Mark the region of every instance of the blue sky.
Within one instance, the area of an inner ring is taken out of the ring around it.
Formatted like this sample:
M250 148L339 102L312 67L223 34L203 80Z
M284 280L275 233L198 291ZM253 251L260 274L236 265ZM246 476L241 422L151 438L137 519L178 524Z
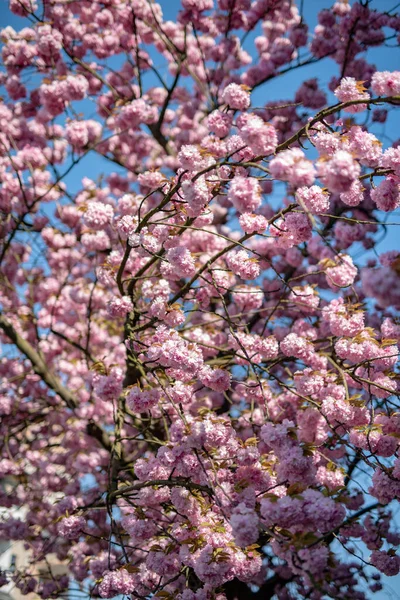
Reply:
M260 106L270 101L293 98L296 90L305 79L318 78L321 89L327 89L327 85L332 76L338 76L338 67L331 59L325 59L319 63L302 68L270 81L252 94L252 102L254 106ZM104 172L108 173L119 170L97 155L89 155L72 172L66 181L71 191L77 191L81 186L82 177L87 176L95 180L99 173ZM394 70L400 68L400 48L394 46L390 48L375 48L368 53L370 60L375 63L380 70ZM391 144L395 139L400 137L400 110L393 113L385 125L376 125L373 131L383 142L385 147ZM318 10L332 6L332 1L322 0L304 0L303 8L305 21L309 24L311 32L317 21ZM394 600L400 597L400 577L390 578L383 577L384 590L372 597L378 600ZM26 25L25 21L9 12L7 0L0 0L0 27L12 26L17 30ZM400 231L397 226L390 226L386 237L379 246L379 252L400 248L398 241ZM180 5L180 0L159 0L162 7L165 19L174 20ZM382 11L391 10L397 2L388 0L376 0L371 4ZM255 56L252 40L260 33L256 31L254 35L249 36L244 47L251 55ZM392 213L389 218L391 222L400 222L400 215ZM358 545L366 558L369 553ZM329 97L331 101L336 102L332 93ZM362 261L366 260L369 254L364 254Z

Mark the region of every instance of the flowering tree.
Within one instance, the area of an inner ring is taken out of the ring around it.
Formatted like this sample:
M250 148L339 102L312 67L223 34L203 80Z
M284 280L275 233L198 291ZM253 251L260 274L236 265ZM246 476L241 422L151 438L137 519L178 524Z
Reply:
M68 577L52 574L50 554L68 563L73 598L95 596L189 600L367 598L359 586L362 579L372 592L381 588L379 572L395 576L400 569L392 501L400 496L398 380L395 370L400 332L395 310L400 307L400 253L374 250L400 206L400 146L376 136L400 102L400 73L380 70L368 61L368 49L398 38L400 16L366 0L350 4L343 0L320 12L315 30L310 33L299 6L288 0L182 0L176 22L163 19L163 0L10 0L10 9L21 18L21 29L3 28L0 119L1 302L0 325L4 351L1 363L1 504L10 516L0 524L1 539L23 540L30 559L27 570L1 574L1 585L11 578L24 594L36 590L44 599L67 594ZM255 106L256 90L277 76L323 60L336 64L337 75L323 92L316 79L305 80L297 90L286 89L283 100ZM91 167L76 191L70 177L83 163ZM38 563L48 565L39 579Z

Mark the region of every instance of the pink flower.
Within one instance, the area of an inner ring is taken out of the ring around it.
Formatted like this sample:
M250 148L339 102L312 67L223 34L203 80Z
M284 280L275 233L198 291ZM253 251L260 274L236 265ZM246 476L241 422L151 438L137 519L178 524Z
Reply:
M380 164L382 157L382 143L371 133L369 133L358 126L355 126L350 128L349 149L353 156L357 157L361 164L371 167L375 167Z
M400 499L400 480L392 475L390 478L381 468L377 467L374 472L372 478L372 487L367 491L373 496L378 499L379 502L383 504L387 504L395 499Z
M371 84L371 88L373 92L379 96L383 96L385 95L389 96L400 95L400 71L388 72L390 71L385 71L379 72L379 71L372 74Z
M230 384L231 376L229 372L219 368L215 369L211 369L209 366L205 366L199 373L198 376L200 380L203 384L217 392L221 392L225 391L230 388Z
M103 598L112 598L119 595L129 595L135 591L135 585L134 576L125 569L123 568L117 571L106 571L103 575L102 580L98 587L99 595Z
M240 503L235 509L230 519L230 523L235 537L235 540L238 546L245 547L256 543L259 535L259 518L255 511L247 507L244 503Z
M242 279L247 279L252 280L257 278L260 273L260 267L256 259L250 258L248 253L243 249L237 251L231 251L226 255L226 259L227 265L232 271Z
M88 249L88 251L102 251L106 250L110 248L110 239L106 232L102 230L98 231L83 233L81 240L82 245Z
M328 261L332 260L335 264L331 266L329 261L329 265L325 270L328 284L333 290L337 287L347 287L353 284L358 271L349 255L341 254Z
M58 525L58 531L59 535L68 539L75 539L79 537L84 530L86 523L84 517L76 516L69 516L61 520Z
M9 6L11 11L15 14L19 16L26 16L33 13L37 10L38 6L37 2L34 0L10 0Z
M283 353L287 356L292 356L300 359L305 358L309 354L312 349L311 345L306 339L299 336L295 333L290 333L281 341L280 347Z
M37 43L37 50L42 56L47 58L52 57L57 59L60 51L62 47L63 39L61 32L47 24L45 24L38 30Z
M95 374L92 381L95 393L101 398L105 400L113 400L117 398L121 392L124 375L122 369L118 367L112 367L107 375Z
M393 551L386 552L378 550L375 550L370 557L370 563L387 576L396 576L400 571L400 557Z
M66 92L66 86L64 81L55 81L48 84L42 84L40 88L40 94L41 102L50 115L55 116L62 113L64 110L66 102L68 99Z
M261 289L257 287L253 287L245 285L241 285L235 287L232 293L232 299L239 311L243 312L246 311L254 310L262 306L264 297L264 293Z
M239 126L240 136L256 155L262 155L266 156L271 154L274 152L278 142L277 132L273 126L264 122L259 116L253 115L248 115L244 122L244 124Z
M217 136L222 138L225 137L229 134L232 124L233 119L232 114L222 112L218 110L214 110L207 118L207 123L208 129L212 132L214 132Z
M318 295L311 286L307 285L305 286L297 286L293 287L290 293L288 298L294 305L298 306L299 310L303 313L309 313L314 314L319 305L320 300Z
M66 96L69 101L83 100L87 94L89 88L89 84L86 78L82 75L68 75L64 82L63 80L61 83L65 91Z
M271 225L270 230L271 235L275 237L279 246L283 248L289 248L304 241L308 241L312 236L312 225L307 215L299 212L294 213L290 213L282 220L277 220Z
M329 211L330 203L329 199L329 195L317 185L314 185L310 187L301 187L296 190L296 199L304 204L304 205L312 214L316 214L325 213Z
M137 128L141 123L150 124L154 122L158 116L155 108L150 106L143 98L133 100L121 109L120 113L115 121L121 129L131 128Z
M167 259L179 276L184 277L192 277L196 270L194 260L190 252L187 248L181 246L177 246L177 247L169 249L166 256Z
M180 164L183 169L191 171L197 171L201 169L204 165L204 161L201 155L200 151L198 147L193 145L183 145L178 155L178 159Z
M297 91L295 97L295 102L300 103L305 107L314 109L318 109L324 106L327 100L326 95L318 86L318 81L316 78L312 78L303 82L299 89Z
M351 305L346 305L342 298L331 300L331 303L322 309L322 318L329 323L330 329L333 335L353 337L359 333L364 329L364 312L359 309L353 310Z
M345 204L352 207L357 206L364 200L364 189L361 182L357 179L358 180L354 180L347 191L340 194L340 200Z
M149 410L158 403L160 399L160 395L157 389L151 389L142 391L136 386L132 386L130 389L126 398L127 405L133 412L137 413L141 413L145 412Z
M246 90L244 86L239 85L235 83L230 83L224 90L222 96L222 101L229 105L230 108L242 111L245 111L250 105L250 93Z
M157 362L163 366L181 370L192 374L197 374L204 364L202 352L198 346L193 343L189 343L182 339L176 331L170 330L163 325L157 328L153 340L153 344L147 352L148 359L152 362Z
M328 188L330 192L341 193L348 191L352 184L360 175L360 164L354 160L350 153L344 150L338 150L329 161L318 164L319 175Z
M256 214L248 213L243 213L239 218L239 222L243 230L247 233L263 232L268 226L268 221L264 216Z
M398 177L389 175L375 188L371 190L370 194L371 198L376 204L378 209L387 212L397 209L400 205L400 182Z
M341 103L346 103L352 101L367 100L371 97L365 90L363 86L363 82L358 82L352 77L344 77L341 81L339 86L335 89L334 93ZM354 113L361 112L367 108L367 104L353 104L355 105L348 106L343 109L345 112Z
M389 169L393 169L396 175L400 177L400 146L396 146L398 147L393 147L389 148L384 152L381 163L383 167Z
M209 10L213 8L213 0L182 0L182 7L188 10L202 11Z
M330 490L335 490L335 489L343 487L345 481L344 477L344 473L339 469L329 469L325 466L321 466L317 468L316 479L320 485L324 486Z
M107 306L107 311L109 315L113 318L124 317L133 309L133 305L131 300L128 295L121 297L117 297L110 300Z
M113 208L110 204L106 204L99 202L94 201L90 201L87 205L86 210L83 215L83 219L86 226L90 227L91 229L100 230L106 228L111 222L113 218L114 214Z
M181 190L184 198L188 204L189 209L188 212L191 216L199 216L202 212L205 206L207 205L211 198L211 194L208 188L206 180L204 176L201 176L194 181L188 180L183 181Z
M240 213L245 213L252 212L258 208L261 204L261 188L257 179L250 177L243 177L239 175L236 175L231 182L228 192L227 198Z
M400 280L395 267L394 269L388 266L377 268L363 268L361 272L361 279L364 293L369 296L376 298L380 306L385 307L393 306L397 308L400 307Z
M306 158L302 150L295 148L281 152L274 158L270 161L270 171L272 176L276 179L288 182L295 187L308 186L313 184L315 177L315 170L312 162L307 159Z

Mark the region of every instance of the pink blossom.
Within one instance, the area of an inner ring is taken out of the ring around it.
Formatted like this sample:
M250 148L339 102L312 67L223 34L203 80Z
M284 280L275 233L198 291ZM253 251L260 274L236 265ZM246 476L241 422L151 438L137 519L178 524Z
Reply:
M394 176L389 176L381 182L377 187L371 190L370 194L371 198L376 204L378 209L387 212L394 210L400 206L400 184L398 178Z
M0 449L0 540L29 544L28 562L6 577L22 593L55 598L67 593L71 582L93 596L190 600L222 600L235 595L320 598L361 598L360 581L371 592L379 590L380 575L399 572L394 502L400 498L400 415L396 411L400 326L395 315L400 306L400 251L377 252L384 233L396 219L381 217L400 208L400 140L386 144L399 91L399 72L382 72L380 48L400 34L400 16L377 3L340 0L316 12L314 30L299 0L183 0L172 13L168 3L139 0L97 2L9 0L16 24L3 24L0 117L0 307L0 340L5 349L0 364ZM322 60L336 64L336 76L298 80L293 92L290 85L293 68ZM55 557L68 565L68 573L41 579L35 575ZM358 538L372 554L369 567L352 548ZM328 542L336 535L344 547Z
M123 107L117 118L117 122L118 126L124 129L127 128L137 128L141 123L152 124L156 119L156 111L146 103L144 99L140 98L131 101L131 102Z
M344 77L341 81L339 87L336 88L334 92L340 102L344 103L361 100L367 100L371 97L365 90L363 86L363 82L358 82L352 77ZM361 112L367 108L367 104L356 104L345 107L343 111L353 113Z
M390 71L378 71L373 74L371 81L371 88L373 92L379 96L385 95L389 96L400 95L400 72L398 71L388 72Z
M111 299L108 304L107 309L109 315L114 318L123 317L133 309L133 305L131 300L128 296L124 296L120 298L119 297Z
M196 216L200 215L204 208L211 199L211 195L207 185L206 179L202 176L193 181L195 182L187 180L182 183L182 193L184 198L187 202L189 207L190 216Z
M328 262L325 271L328 284L333 290L337 287L347 287L353 284L358 271L349 255L343 254L339 254L338 256ZM330 265L332 261L334 264Z
M331 301L327 306L323 308L322 314L322 318L328 322L333 335L353 337L359 333L364 329L364 311L357 309L353 309L351 305L346 305L341 297Z
M382 143L377 139L375 135L364 130L360 126L351 127L350 131L349 148L352 154L360 160L361 164L371 167L376 167L381 162L382 156Z
M312 162L307 159L306 158L302 150L295 148L296 149L286 150L278 154L270 163L270 170L271 174L275 179L287 181L292 185L296 187L309 186L313 184L315 177L315 170Z
M86 523L84 517L78 516L71 516L63 518L59 523L58 526L58 531L59 535L68 539L75 539L79 537L83 533Z
M400 147L391 147L386 150L383 155L381 163L383 167L389 169L393 169L396 175L400 177Z
M230 83L224 90L222 95L222 99L230 108L239 110L244 112L250 105L250 93L242 86L234 83Z
M214 132L217 136L222 138L227 136L229 134L232 124L233 119L231 114L225 113L218 110L215 110L208 116L207 121L207 125L210 131Z
M314 289L310 286L297 286L292 288L292 290L289 295L288 299L299 308L300 311L304 313L315 313L315 309L318 308L320 300L318 296L314 291Z
M254 310L261 307L264 297L264 292L260 288L242 285L235 287L232 293L232 299L237 307L241 312L246 311Z
M236 252L231 250L226 256L226 261L229 268L237 275L241 278L251 280L256 279L260 273L260 268L258 263L255 258L250 258L248 252L242 249Z
M61 32L47 24L44 24L40 29L38 33L37 45L37 49L40 54L46 58L50 57L57 58L62 47L63 37Z
M380 503L387 504L393 500L393 499L400 498L400 479L393 477L389 477L381 468L377 467L372 477L372 487L368 490L371 495L377 498Z
M326 96L324 92L319 88L318 84L318 80L316 78L312 78L303 82L299 89L297 91L295 97L295 102L303 104L306 108L318 109L322 107L326 104Z
M265 230L268 225L268 221L264 216L256 214L248 213L243 213L239 218L239 222L242 228L246 233L250 233L261 232Z
M259 518L255 512L247 507L244 503L240 503L236 508L230 519L230 523L232 527L236 542L239 546L244 547L252 545L257 541L259 533Z
M318 167L319 171L319 175L328 188L330 192L340 193L347 192L353 183L360 175L360 166L353 158L350 153L344 150L338 150L328 162L319 163Z
M355 180L351 185L347 191L340 194L340 198L343 203L351 207L359 205L364 199L364 189L361 182L359 180Z
M186 9L191 10L202 11L209 10L213 8L213 0L182 0L182 6Z
M190 277L194 274L196 269L193 257L188 249L181 246L177 246L177 247L169 249L167 253L167 258L169 262L179 276L184 277Z
M113 207L108 204L104 204L100 202L90 201L87 205L86 209L83 215L83 219L85 224L92 229L99 230L103 229L110 224L114 215Z
M100 230L98 231L90 232L86 232L82 235L81 239L82 245L90 251L102 251L106 250L110 248L110 239L105 231Z
M278 143L278 138L275 128L271 125L266 123L259 117L255 115L249 115L244 122L239 128L240 136L256 155L269 155L273 153Z
M198 376L201 382L208 387L215 391L222 392L227 390L230 386L230 381L231 377L229 372L225 371L222 369L212 369L206 365L199 373Z
M152 389L141 391L137 386L133 386L135 387L130 388L129 392L126 398L127 406L134 412L139 413L146 412L158 403L160 396L157 390Z
M311 213L316 214L325 213L329 211L330 203L329 199L329 195L323 190L318 186L314 185L310 187L301 187L296 190L296 199L304 205Z
M101 582L98 587L99 593L102 598L112 598L121 594L128 595L134 592L136 586L133 575L123 568L117 571L107 571L103 574Z
M370 555L370 563L387 576L393 576L397 575L400 571L400 557L396 554L391 552L387 552L376 550Z
M10 0L10 10L15 14L21 16L26 16L27 14L31 14L35 12L38 7L37 3L33 0Z
M180 164L183 169L191 171L196 171L201 169L204 164L199 148L193 145L183 145L179 153L178 158Z
M230 185L227 197L236 209L241 213L245 213L252 212L260 206L261 202L261 190L259 182L255 178L236 175L233 179Z

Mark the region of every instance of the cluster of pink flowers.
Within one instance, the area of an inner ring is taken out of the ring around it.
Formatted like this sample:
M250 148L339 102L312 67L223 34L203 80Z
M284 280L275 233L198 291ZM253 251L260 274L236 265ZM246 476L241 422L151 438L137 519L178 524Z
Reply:
M313 163L307 159L303 151L296 148L294 149L286 150L282 152L270 161L270 167L271 175L276 179L289 182L292 186L296 187L309 186L313 184L316 175Z
M77 150L81 150L90 144L93 144L100 138L102 129L101 124L96 121L90 119L83 121L73 121L67 124L66 129L66 138L73 148Z
M273 153L278 143L277 133L273 125L264 122L262 118L256 115L246 115L246 118L241 118L240 123L238 119L237 124L239 128L240 136L243 140L251 149L255 155L263 155L267 156Z
M84 530L86 523L84 517L74 516L69 516L71 517L66 517L59 522L58 528L58 532L60 536L70 539L74 539L78 538Z
M105 598L112 598L118 595L128 595L135 591L135 581L132 575L125 569L121 569L117 571L109 571L105 572L99 585L98 590L100 597Z
M301 187L296 190L296 198L300 204L301 203L313 214L328 213L330 205L329 196L323 189L318 186L314 185L310 187Z
M238 110L243 111L249 108L250 104L250 94L245 87L234 83L230 83L224 90L222 96L222 101L226 103L230 108Z
M384 71L380 72L377 72L372 75L371 82L371 88L374 93L379 96L398 96L400 93L400 71L388 72L390 71Z
M253 213L261 204L261 188L257 180L253 178L236 175L233 179L230 185L227 197L236 209L241 213Z
M252 280L257 278L260 273L260 268L256 259L251 257L246 250L242 249L243 250L229 252L226 257L227 266L231 269L233 273L242 279L247 280Z
M339 101L343 103L361 100L367 100L371 97L365 90L363 86L363 82L358 82L352 77L344 77L341 81L339 86L335 90L335 94ZM357 103L344 108L345 112L356 113L367 109L367 104Z

